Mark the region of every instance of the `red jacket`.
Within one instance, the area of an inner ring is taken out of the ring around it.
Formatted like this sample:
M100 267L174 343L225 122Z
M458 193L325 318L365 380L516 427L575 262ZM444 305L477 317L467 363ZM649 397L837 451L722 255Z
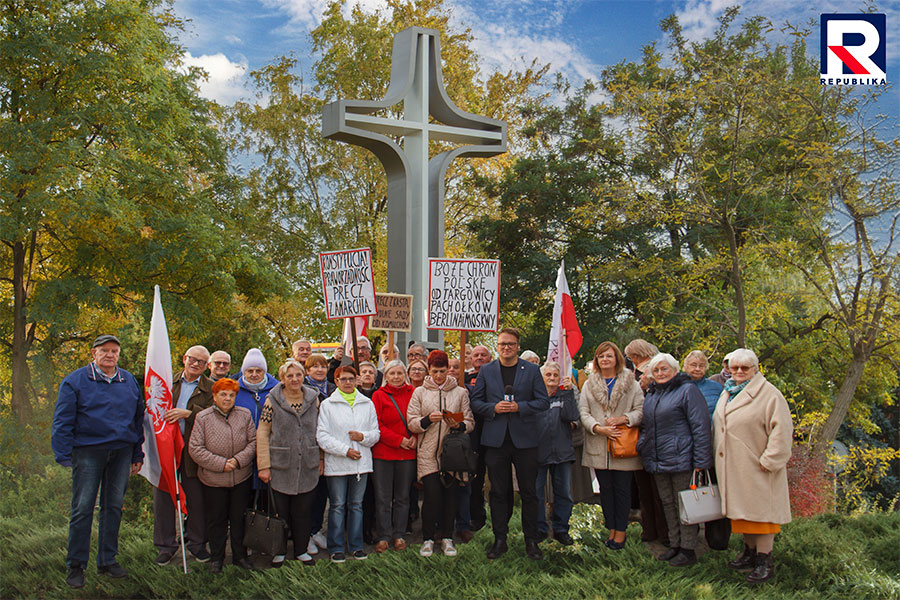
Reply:
M375 391L372 397L378 421L381 436L379 441L372 449L373 458L383 460L413 460L417 457L415 448L407 450L400 447L401 440L406 437L416 437L407 431L405 419L410 400L415 387L405 384L399 388L388 385L384 385ZM398 412L388 394L392 396L404 418Z

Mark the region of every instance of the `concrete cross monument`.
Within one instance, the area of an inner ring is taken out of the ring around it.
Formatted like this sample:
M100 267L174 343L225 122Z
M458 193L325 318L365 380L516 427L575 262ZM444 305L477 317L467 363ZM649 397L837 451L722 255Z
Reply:
M397 344L403 349L410 338L433 347L442 345L442 331L427 330L425 318L428 288L428 258L444 256L444 177L450 162L458 156L490 157L507 151L506 122L464 112L449 99L442 81L439 31L413 26L394 36L390 84L382 100L338 100L323 107L322 132L324 137L364 147L374 153L386 170L388 189L388 292L414 294L412 328L409 334L401 334ZM431 140L462 144L429 158L429 144ZM402 103L403 118L390 118L373 115ZM402 149L393 138L403 137Z

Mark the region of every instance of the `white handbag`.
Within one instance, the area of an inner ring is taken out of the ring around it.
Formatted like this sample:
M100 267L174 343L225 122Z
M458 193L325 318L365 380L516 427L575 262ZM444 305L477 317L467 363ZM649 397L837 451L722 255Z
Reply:
M709 470L705 471L707 484L702 486L697 485L698 472L694 471L692 476L690 489L679 491L678 498L680 519L683 524L697 524L724 518L718 486L714 484L709 484L710 479Z

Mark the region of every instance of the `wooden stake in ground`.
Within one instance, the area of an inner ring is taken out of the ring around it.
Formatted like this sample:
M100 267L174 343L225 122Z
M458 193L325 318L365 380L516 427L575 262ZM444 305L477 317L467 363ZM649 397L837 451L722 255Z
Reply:
M395 343L394 338L394 331L388 331L388 362L394 360L394 347Z
M359 372L358 348L357 343L357 334L355 321L355 317L350 317L350 329L352 342L353 358L353 364L358 376Z
M465 384L465 370L466 366L465 355L465 350L467 342L467 331L463 330L460 333L460 365L458 377L458 382L461 387Z

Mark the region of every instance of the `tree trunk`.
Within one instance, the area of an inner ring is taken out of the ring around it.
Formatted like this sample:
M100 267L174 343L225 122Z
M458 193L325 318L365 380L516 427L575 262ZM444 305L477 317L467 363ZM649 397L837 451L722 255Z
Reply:
M27 360L31 344L26 332L26 245L21 241L13 243L13 294L14 298L13 309L12 378L12 410L15 417L22 423L30 421L32 414L32 407L28 387L30 376Z
M726 228L729 246L729 251L731 258L731 265L730 282L734 289L734 303L737 313L736 336L736 346L743 349L746 345L746 311L741 268L739 257L737 235L732 225L727 218L723 218L723 222Z
M868 357L862 349L854 346L852 359L846 370L843 381L835 398L834 405L822 428L814 434L813 447L816 454L823 455L828 451L838 432L840 426L843 422L848 412L856 390L863 374Z

